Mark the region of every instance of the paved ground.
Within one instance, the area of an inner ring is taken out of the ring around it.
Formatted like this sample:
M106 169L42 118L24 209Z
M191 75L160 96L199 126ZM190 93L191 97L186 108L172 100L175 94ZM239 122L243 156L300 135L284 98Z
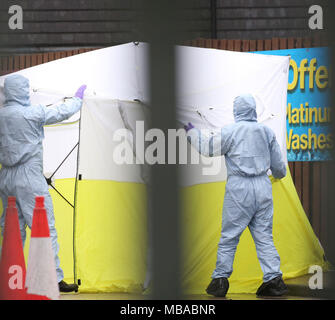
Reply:
M101 293L93 294L81 293L83 294L71 295L67 294L61 296L61 300L140 300L147 299L147 297L140 295L125 294L109 293ZM228 294L226 298L215 298L205 295L195 295L187 297L188 300L264 300L266 299L261 299L252 294ZM280 298L280 300L320 300L320 298L310 297L306 297L286 296L288 297ZM271 300L270 298L265 300Z
M290 300L310 300L331 299L335 299L334 292L329 292L329 280L334 274L329 273L323 277L325 284L323 290L311 290L308 285L308 283L310 276L306 276L285 281L288 286L290 291L289 295L281 298L277 298L275 299ZM146 295L138 294L106 293L98 293L94 294L84 293L79 293L75 294L61 294L61 300L141 300L150 299L150 296ZM217 298L207 295L194 295L185 297L185 299L194 300L266 300L264 299L257 298L255 294L229 294L229 292L225 298Z

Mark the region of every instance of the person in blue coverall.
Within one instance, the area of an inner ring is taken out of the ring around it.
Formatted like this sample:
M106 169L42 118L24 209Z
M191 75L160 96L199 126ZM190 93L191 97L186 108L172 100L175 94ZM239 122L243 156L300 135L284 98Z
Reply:
M258 257L263 273L263 283L256 292L257 296L280 296L287 293L287 288L282 278L282 273L280 269L280 258L274 245L272 232L273 210L272 185L267 173L269 168L274 178L280 179L286 176L286 166L281 154L280 148L274 133L269 127L257 122L256 104L252 95L245 94L235 98L233 108L235 123L222 128L220 133L209 138L205 136L190 123L185 126L189 140L201 154L211 157L224 155L227 169L227 180L224 199L221 236L218 247L216 267L212 275L212 280L207 289L208 294L221 297L225 296L229 288L228 279L233 271L233 263L236 250L242 232L248 227L255 243Z
M52 199L49 192L47 183L43 173L43 150L42 143L44 136L44 126L60 122L69 118L81 109L86 86L80 87L73 98L68 99L61 105L48 107L40 105L32 106L30 102L30 87L29 80L22 76L15 74L5 78L4 86L5 104L0 110L0 162L1 166L0 175L0 194L3 205L3 213L1 217L0 224L3 231L8 196L16 196L21 236L24 245L26 237L26 226L31 227L36 196L44 196L55 261L60 292L70 292L78 290L78 286L74 284L68 284L63 280L64 276L58 255L59 248L55 226L55 222Z

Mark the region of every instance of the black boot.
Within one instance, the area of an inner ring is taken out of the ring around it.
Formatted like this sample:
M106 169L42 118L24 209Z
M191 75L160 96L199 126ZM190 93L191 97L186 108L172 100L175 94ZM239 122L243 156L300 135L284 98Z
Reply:
M288 293L288 289L283 280L281 276L279 276L269 281L262 284L258 289L256 293L257 296L267 296L271 297L276 296L280 296L284 295Z
M217 278L213 279L207 288L206 291L209 295L212 295L218 297L225 297L227 292L229 288L229 283L227 278L223 277L219 278Z
M59 291L61 292L65 292L67 293L71 292L75 291L73 292L78 292L78 285L76 284L68 284L64 281L62 279L62 281L58 283L59 287Z

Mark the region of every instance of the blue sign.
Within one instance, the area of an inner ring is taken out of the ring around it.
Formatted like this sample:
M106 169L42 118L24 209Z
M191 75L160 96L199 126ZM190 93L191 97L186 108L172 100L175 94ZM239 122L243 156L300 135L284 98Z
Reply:
M309 48L253 52L258 53L274 55L291 55L289 73L287 103L287 151L288 161L314 161L331 160L331 155L330 150L333 146L333 138L330 125L331 117L330 92L331 79L330 70L330 49L326 47Z

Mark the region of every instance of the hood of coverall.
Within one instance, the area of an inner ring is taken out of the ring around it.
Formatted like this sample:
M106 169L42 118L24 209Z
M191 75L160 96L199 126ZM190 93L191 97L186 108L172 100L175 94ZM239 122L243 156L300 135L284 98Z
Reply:
M4 83L4 92L6 101L5 102L5 106L14 105L14 104L18 104L22 106L30 106L30 87L29 80L26 78L20 75L13 75L6 77Z
M252 95L248 94L244 94L244 95L237 96L234 100L233 110L235 122L244 121L257 121L256 103L255 100Z

